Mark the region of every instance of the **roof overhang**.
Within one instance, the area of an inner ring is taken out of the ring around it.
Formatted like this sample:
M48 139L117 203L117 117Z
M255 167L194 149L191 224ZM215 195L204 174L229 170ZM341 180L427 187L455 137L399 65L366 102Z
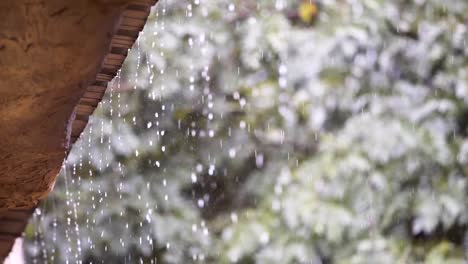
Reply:
M115 75L121 66L127 54L143 27L152 5L158 0L52 0L48 1L22 0L2 0L0 4L0 103L0 183L0 262L6 257L16 237L20 236L35 205L52 190L57 175L72 143L78 138L85 127L90 116L102 98L108 83Z

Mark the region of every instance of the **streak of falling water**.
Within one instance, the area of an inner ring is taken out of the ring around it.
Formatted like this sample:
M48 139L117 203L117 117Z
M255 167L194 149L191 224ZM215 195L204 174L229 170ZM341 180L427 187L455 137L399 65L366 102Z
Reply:
M44 240L44 231L42 226L41 225L44 219L43 214L43 205L37 207L34 212L32 217L32 221L35 226L37 226L36 230L34 232L34 257L32 260L33 263L47 263L48 259L48 250Z
M65 212L66 224L67 226L65 230L65 236L67 240L67 244L68 243L65 255L65 260L67 264L71 262L70 261L69 257L72 256L72 238L70 233L71 229L71 211L69 210L70 206L71 199L70 198L69 183L68 175L66 167L66 163L62 166L62 170L64 177L65 187L66 203L66 207L67 211Z

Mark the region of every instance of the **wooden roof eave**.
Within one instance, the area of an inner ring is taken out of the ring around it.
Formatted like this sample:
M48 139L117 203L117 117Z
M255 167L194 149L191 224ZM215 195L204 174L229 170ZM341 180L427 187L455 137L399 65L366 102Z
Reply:
M108 53L104 57L101 67L96 77L85 90L75 109L75 117L71 126L71 143L74 143L79 137L88 123L89 117L94 111L98 104L102 99L105 93L108 82L113 79L122 65L127 54L126 51L132 47L144 25L152 7L158 0L130 0L130 2L123 10L117 30L112 38ZM13 209L0 209L0 263L5 260L13 246L15 239L21 236L30 218L36 207L31 208Z

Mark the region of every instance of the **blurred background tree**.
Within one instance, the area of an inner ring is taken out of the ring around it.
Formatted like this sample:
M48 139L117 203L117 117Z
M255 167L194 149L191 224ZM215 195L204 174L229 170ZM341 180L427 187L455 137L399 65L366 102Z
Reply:
M130 53L122 70L109 87L106 97L65 163L54 192L38 209L27 230L25 252L32 263L253 263L466 263L468 247L468 117L468 55L467 36L468 2L461 0L420 0L416 1L350 0L294 1L280 0L194 1L162 0L154 9L142 34Z

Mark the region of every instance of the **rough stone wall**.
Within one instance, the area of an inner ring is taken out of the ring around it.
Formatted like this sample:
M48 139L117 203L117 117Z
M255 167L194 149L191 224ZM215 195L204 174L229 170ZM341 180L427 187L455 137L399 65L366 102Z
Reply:
M103 57L108 51L111 39L121 12L128 0L0 0L0 7L0 208L31 207L50 191L68 150L74 108L89 83L95 76L100 67Z

